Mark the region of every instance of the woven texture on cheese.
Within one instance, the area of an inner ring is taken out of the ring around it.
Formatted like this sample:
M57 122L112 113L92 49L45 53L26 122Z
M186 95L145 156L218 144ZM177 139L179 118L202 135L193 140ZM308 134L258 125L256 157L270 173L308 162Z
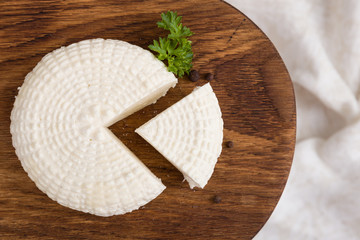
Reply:
M11 133L16 153L26 171L39 188L54 200L65 206L78 210L104 216L126 213L138 208L155 198L165 187L122 143L112 136L104 126L109 125L109 121L131 113L137 109L139 105L148 105L165 93L170 87L175 85L177 81L173 74L168 72L165 65L146 50L122 41L95 39L80 42L56 50L46 55L26 77L15 101L11 116ZM162 88L162 93L151 96Z
M181 171L189 182L191 188L195 186L203 188L207 183L213 173L215 165L222 149L223 129L223 123L221 111L216 97L210 85L211 84L207 84L196 90L140 127L135 131L138 133L153 146L176 167Z

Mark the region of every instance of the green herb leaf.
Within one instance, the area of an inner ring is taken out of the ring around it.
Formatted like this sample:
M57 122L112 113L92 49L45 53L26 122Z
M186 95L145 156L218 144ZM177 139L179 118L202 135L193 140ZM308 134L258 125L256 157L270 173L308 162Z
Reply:
M152 45L149 45L149 49L157 53L157 58L162 61L167 60L168 70L181 77L186 73L188 74L192 67L193 51L192 53L191 41L186 38L193 34L188 27L182 25L181 21L182 17L177 15L177 12L169 11L161 14L162 21L157 22L158 27L170 31L167 37L163 38L159 37L159 41L154 40Z

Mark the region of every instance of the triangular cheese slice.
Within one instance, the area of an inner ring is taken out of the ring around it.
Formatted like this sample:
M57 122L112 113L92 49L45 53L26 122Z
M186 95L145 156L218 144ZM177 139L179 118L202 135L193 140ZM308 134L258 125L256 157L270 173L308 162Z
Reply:
M223 129L223 123L222 116L218 101L209 83L196 89L190 94L146 123L135 131L146 140L175 166L184 176L191 188L196 187L202 188L206 185L212 174L216 163L222 149Z
M46 55L26 77L14 104L11 116L11 129L13 144L24 169L39 188L54 200L65 206L81 211L103 216L126 213L139 208L159 195L166 187L152 173L106 128L115 122L152 103L165 94L169 88L176 86L177 80L173 74L167 71L166 66L149 52L141 48L122 41L114 40L95 39L84 41L60 48Z

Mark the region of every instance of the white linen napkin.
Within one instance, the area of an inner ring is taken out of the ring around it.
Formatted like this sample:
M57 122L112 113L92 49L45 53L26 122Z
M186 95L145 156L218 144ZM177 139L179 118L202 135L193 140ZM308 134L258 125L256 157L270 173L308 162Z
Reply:
M287 185L278 205L267 223L254 239L259 240L298 240L311 239L344 240L360 239L360 110L359 106L360 88L360 0L299 0L295 1L283 0L226 0L245 14L261 28L274 44L282 57L288 69L294 85L297 110L297 140L294 160Z

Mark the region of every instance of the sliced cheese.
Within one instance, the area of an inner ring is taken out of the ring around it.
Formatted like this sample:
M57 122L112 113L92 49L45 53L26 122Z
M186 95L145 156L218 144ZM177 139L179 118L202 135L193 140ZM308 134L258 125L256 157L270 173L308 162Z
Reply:
M221 153L222 148L223 130L223 125L222 114L216 96L209 83L196 89L190 94L146 123L135 131L147 141L165 157L180 171L181 171L191 188L196 187L202 188L206 185L212 174L217 160Z
M152 103L165 94L169 88L176 86L177 80L173 74L167 71L166 66L149 52L141 48L122 41L114 40L94 39L80 42L56 50L46 55L26 77L15 101L11 116L11 129L13 145L25 171L41 190L54 200L65 206L78 210L102 216L110 216L116 214L123 214L139 208L159 195L166 187L152 174L106 127L142 108Z

